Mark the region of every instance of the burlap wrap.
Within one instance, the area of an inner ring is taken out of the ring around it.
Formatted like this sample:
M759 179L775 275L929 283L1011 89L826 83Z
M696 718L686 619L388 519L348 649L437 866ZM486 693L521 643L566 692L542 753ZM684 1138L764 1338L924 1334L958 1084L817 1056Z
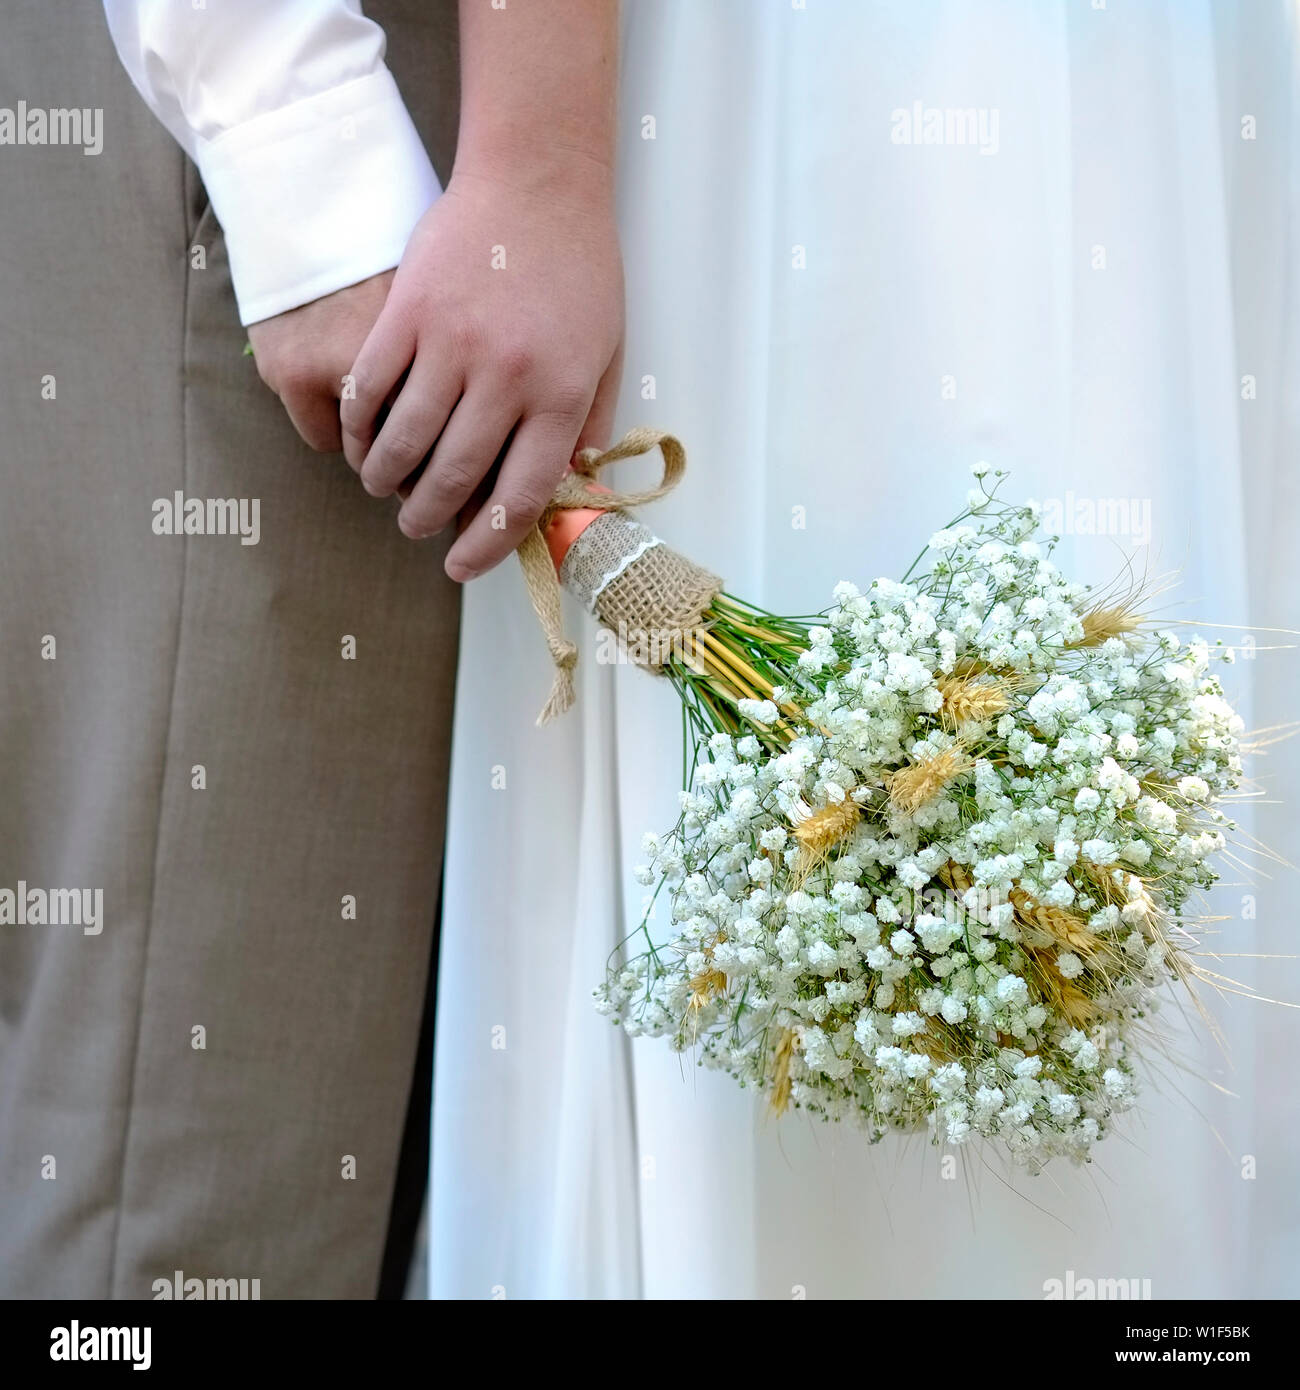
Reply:
M559 597L561 584L619 638L620 645L634 662L654 671L690 642L712 600L721 590L723 580L672 550L624 510L627 506L658 499L676 486L685 468L685 453L676 438L658 431L637 428L606 452L584 450L535 529L518 549L531 601L541 622L557 670L551 694L537 722L543 724L572 706L577 648L564 637ZM659 487L643 492L626 494L591 490L591 480L608 462L645 453L657 445L663 453L666 468ZM606 513L592 521L569 547L557 576L544 539L544 530L554 512L561 509L599 509Z

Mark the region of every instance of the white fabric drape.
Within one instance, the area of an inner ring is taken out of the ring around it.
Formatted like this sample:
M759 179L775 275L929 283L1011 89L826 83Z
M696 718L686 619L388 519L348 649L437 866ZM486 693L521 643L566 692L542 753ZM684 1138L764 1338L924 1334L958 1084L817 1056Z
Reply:
M1142 0L1116 5L825 0L635 0L625 8L622 189L631 327L620 425L658 423L683 437L692 460L686 484L644 518L681 550L725 575L732 590L787 613L820 609L837 579L901 573L929 534L960 508L975 459L1012 469L1008 495L1131 505L1121 535L1066 534L1058 556L1072 573L1105 583L1123 568L1181 575L1180 591L1156 599L1172 617L1298 627L1296 528L1297 148L1296 42L1291 4ZM569 613L583 649L578 709L545 731L532 726L550 674L518 574L507 566L468 589L456 725L437 1042L430 1235L432 1296L1039 1297L1051 1277L1150 1278L1155 1297L1295 1294L1300 1150L1292 1070L1297 1014L1253 1003L1221 1008L1230 1059L1169 1016L1172 1047L1194 1074L1159 1065L1140 1112L1091 1167L1027 1179L972 1151L946 1181L935 1149L895 1139L868 1149L858 1134L791 1116L772 1122L729 1080L681 1063L659 1042L629 1043L590 1009L590 992L613 945L639 917L643 891L630 880L642 832L671 825L680 778L680 729L672 693L639 672L597 666L591 621ZM1295 882L1280 872L1248 901L1241 885L1217 890L1224 952L1289 951ZM1250 723L1272 724L1295 714L1298 663L1293 652L1263 652L1228 673ZM986 146L896 144L893 112L984 110ZM1292 964L1229 960L1223 970L1300 999ZM1295 857L1294 811L1263 805L1246 828ZM1262 766L1271 798L1298 786L1296 754L1281 747Z

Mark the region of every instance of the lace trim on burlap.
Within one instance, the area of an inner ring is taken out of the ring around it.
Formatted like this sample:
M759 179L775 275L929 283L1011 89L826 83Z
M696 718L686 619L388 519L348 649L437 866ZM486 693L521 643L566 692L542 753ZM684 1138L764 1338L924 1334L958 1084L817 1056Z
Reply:
M680 644L691 639L705 610L722 587L721 579L672 550L642 524L619 512L609 512L590 523L568 550L560 570L561 583L623 641L637 644L649 654L646 665L660 666Z

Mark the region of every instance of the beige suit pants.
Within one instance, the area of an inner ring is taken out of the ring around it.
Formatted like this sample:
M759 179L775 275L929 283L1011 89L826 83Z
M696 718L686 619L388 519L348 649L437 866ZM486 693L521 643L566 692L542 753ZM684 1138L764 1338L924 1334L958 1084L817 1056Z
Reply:
M369 500L341 458L311 454L245 356L222 241L194 170L136 95L115 57L98 6L10 0L0 18L0 105L103 107L104 152L88 158L79 147L0 147L0 898L70 905L57 890L103 890L99 930L31 921L0 923L0 1296L152 1298L157 1279L258 1278L262 1297L374 1297L416 1047L439 880L458 612L438 543L412 544L397 533L392 506ZM454 4L393 0L366 7L389 30L391 64L442 176L447 175L455 124ZM154 534L154 502L184 498L259 500L261 537Z

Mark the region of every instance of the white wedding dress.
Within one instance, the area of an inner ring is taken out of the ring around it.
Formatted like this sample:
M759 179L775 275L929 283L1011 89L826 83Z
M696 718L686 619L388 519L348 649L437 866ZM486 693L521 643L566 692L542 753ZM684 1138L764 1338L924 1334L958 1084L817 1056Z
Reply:
M1300 309L1296 7L1284 1L1127 0L1092 9L1087 1L635 0L625 6L621 211L629 282L629 343L620 425L658 424L680 435L692 459L684 485L643 517L677 548L726 576L731 590L788 613L823 607L837 579L901 573L930 534L959 510L977 458L1011 470L1008 492L1054 505L1066 531L1058 558L1081 577L1106 582L1124 567L1181 574L1181 589L1156 600L1171 615L1219 622L1226 641L1241 643L1244 622L1300 628L1297 356ZM1143 1108L1090 1167L1025 1178L972 1149L951 1181L921 1139L867 1147L855 1131L763 1114L752 1096L650 1041L630 1045L590 1008L590 990L643 899L631 877L643 831L672 824L680 775L680 725L671 691L638 671L597 665L590 619L568 613L583 650L577 709L544 731L532 726L551 679L544 645L513 564L470 586L465 602L438 1011L430 1235L433 1297L1042 1297L1049 1279L1150 1279L1153 1296L1296 1295L1300 1204L1295 1011L1242 1001L1222 1008L1229 1056L1170 1026L1192 1075L1164 1067L1146 1085ZM1292 951L1297 877L1267 865L1274 879L1218 889L1224 952ZM1297 653L1273 650L1227 673L1257 727L1294 715ZM1285 745L1259 766L1269 798L1249 828L1294 860L1298 759ZM1229 960L1223 970L1300 1000L1294 963ZM619 485L650 479L649 464L620 464Z

